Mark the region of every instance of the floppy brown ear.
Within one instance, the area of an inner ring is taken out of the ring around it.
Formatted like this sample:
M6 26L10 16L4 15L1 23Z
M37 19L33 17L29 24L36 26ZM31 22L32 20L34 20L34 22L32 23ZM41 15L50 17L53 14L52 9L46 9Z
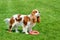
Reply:
M40 20L40 16L37 17L37 21L39 24Z

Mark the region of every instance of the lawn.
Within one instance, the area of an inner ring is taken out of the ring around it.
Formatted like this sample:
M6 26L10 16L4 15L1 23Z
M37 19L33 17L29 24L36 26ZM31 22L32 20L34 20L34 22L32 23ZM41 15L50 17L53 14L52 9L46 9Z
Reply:
M0 0L0 40L60 40L60 0ZM27 35L21 32L22 28L23 27L20 27L18 28L20 32L18 33L14 33L16 32L9 33L7 32L8 26L5 24L4 19L6 18L10 18L12 15L17 14L26 14L26 15L30 14L33 9L38 9L41 13L40 12L41 16L40 15L41 22L36 24L36 26L32 29L35 30L36 30L40 32L40 34L38 35L28 35L30 34Z

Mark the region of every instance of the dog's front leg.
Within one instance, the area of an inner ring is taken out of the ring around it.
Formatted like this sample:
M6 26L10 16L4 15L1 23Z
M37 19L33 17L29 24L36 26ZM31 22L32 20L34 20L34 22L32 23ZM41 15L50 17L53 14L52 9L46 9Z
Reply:
M23 31L26 33L24 34L28 34L28 26L24 26L23 29Z
M32 31L32 27L30 26L28 29L29 33L30 32Z

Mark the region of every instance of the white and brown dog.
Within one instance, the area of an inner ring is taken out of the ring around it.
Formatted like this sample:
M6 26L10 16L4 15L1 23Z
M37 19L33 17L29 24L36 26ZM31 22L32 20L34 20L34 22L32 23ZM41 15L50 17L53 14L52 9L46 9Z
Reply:
M23 30L23 33L24 31L27 35L29 30L29 32L32 31L32 27L35 26L36 22L38 22L39 24L40 20L40 13L36 8L35 11L34 9L30 15L22 15L18 14L14 15L10 18L5 19L5 20L9 25L9 32L11 32L12 28L15 27L16 32L18 32L17 27L18 29L18 25L22 26Z

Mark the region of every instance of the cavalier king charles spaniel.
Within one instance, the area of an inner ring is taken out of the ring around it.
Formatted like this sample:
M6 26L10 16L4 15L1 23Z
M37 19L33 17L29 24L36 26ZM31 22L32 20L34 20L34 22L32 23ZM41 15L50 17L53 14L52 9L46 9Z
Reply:
M40 20L40 12L36 9L34 9L31 13L30 15L22 15L18 14L14 15L10 18L6 18L5 21L8 25L9 23L9 32L11 32L13 27L14 29L15 27L15 31L18 32L18 27L19 25L22 26L23 31L21 31L26 33L24 34L28 34L28 32L32 31L32 27L35 26L36 22L38 22L39 24Z

